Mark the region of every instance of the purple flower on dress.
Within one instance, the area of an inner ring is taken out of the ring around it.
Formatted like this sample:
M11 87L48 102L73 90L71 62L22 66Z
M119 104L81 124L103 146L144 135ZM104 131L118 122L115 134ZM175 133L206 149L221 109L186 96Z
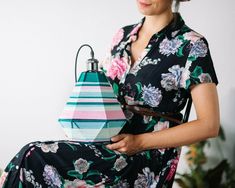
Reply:
M157 107L161 101L162 100L162 96L161 91L159 88L155 88L154 85L152 88L151 83L147 86L144 85L142 89L142 94L144 102L152 107Z
M159 48L159 52L164 55L168 56L172 54L174 54L178 51L179 47L184 43L180 40L181 39L175 38L171 40L170 40L167 38L165 38L160 44Z
M55 167L54 169L54 167L49 165L45 165L43 175L45 181L47 185L51 186L49 187L58 188L56 187L60 188L62 184L60 177L60 176L57 171Z
M189 57L194 57L196 58L201 57L205 57L207 53L208 49L208 48L204 41L200 39L201 40L197 40L192 47L189 54Z
M74 162L75 170L79 172L81 174L85 173L85 171L86 173L89 167L89 162L88 164L87 160L80 158Z
M150 167L145 167L143 170L143 174L138 174L138 176L134 183L134 187L137 188L141 188L146 187L151 188L155 188L157 184L157 180L156 182L154 172L151 172L149 168Z
M170 73L164 73L160 76L162 76L161 84L163 88L165 88L166 91L169 91L175 89L173 90L177 90L180 84L180 81L182 73L184 69L182 66L181 69L179 65L174 65L168 69Z

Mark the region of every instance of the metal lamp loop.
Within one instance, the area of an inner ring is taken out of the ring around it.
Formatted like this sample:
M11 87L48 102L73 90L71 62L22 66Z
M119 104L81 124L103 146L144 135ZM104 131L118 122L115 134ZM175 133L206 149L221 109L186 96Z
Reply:
M75 84L77 81L77 63L78 55L81 49L81 48L86 46L90 48L91 50L91 59L88 59L88 63L91 63L91 65L90 66L95 68L95 65L92 65L92 63L96 64L97 66L97 70L98 68L98 60L96 59L94 59L94 52L92 48L89 44L84 44L80 46L76 54L75 63Z

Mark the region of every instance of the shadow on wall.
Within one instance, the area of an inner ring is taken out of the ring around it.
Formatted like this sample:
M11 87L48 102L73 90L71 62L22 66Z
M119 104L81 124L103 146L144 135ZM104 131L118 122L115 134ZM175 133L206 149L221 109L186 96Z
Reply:
M232 139L234 139L234 140L227 143L231 148L232 149L227 151L231 151L231 161L232 161L234 166L235 166L235 138L235 126L234 122L235 120L234 120L230 122L230 128L227 127L227 131L226 134L229 139L228 140L231 138ZM228 99L227 99L229 102L229 107L228 111L224 112L228 115L224 117L227 119L225 120L229 121L229 119L235 118L235 87L231 87L229 93Z

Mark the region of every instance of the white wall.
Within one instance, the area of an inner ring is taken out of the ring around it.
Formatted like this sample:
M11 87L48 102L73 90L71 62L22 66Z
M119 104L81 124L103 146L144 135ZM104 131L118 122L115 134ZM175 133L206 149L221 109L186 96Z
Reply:
M93 46L97 58L102 59L111 41L113 35L119 27L139 21L142 16L138 11L134 0L130 1L122 0L117 1L105 0L96 1L88 0L84 1L78 0L0 0L0 99L0 167L4 168L9 161L23 145L31 141L40 140L65 139L64 135L57 120L70 93L74 83L74 62L76 51L82 44L87 43ZM222 145L224 155L232 162L235 155L235 133L234 122L235 100L234 96L235 88L235 78L233 77L235 68L234 61L235 4L233 0L194 0L189 3L182 3L180 11L188 25L202 34L208 39L219 82L218 88L221 113L221 123L224 127L228 142ZM79 71L85 70L85 61L88 56L89 49L84 48L79 59ZM221 157L217 150L208 153L214 158L210 162L215 164ZM178 170L183 172L185 168L185 161L182 153ZM194 109L192 110L191 119L195 117Z

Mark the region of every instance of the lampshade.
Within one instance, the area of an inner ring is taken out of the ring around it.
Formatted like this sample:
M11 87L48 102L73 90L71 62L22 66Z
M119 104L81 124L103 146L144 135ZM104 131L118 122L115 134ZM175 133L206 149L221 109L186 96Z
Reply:
M75 85L62 113L58 119L67 137L72 140L87 142L91 142L110 141L111 137L118 134L126 122L126 118L117 99L116 95L114 93L113 89L104 73L102 71L98 71L98 61L93 58L88 60L88 64L89 70L81 73L78 80L75 77Z

